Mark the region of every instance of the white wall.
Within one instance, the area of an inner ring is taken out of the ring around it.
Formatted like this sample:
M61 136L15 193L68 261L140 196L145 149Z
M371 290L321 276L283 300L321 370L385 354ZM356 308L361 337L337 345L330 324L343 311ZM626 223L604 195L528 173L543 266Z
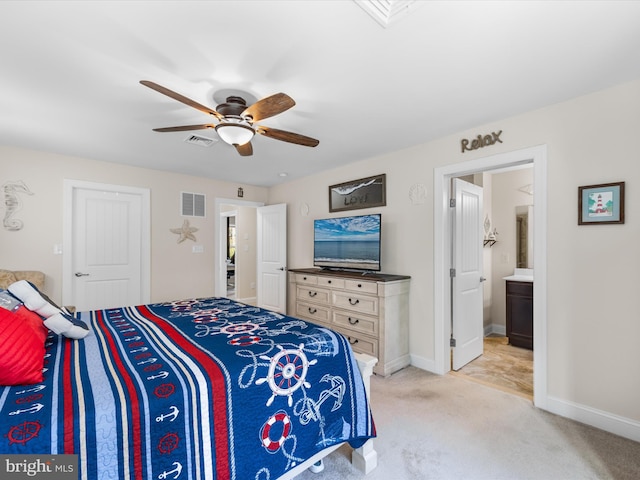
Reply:
M640 263L640 222L636 211L640 170L635 139L640 128L640 80L525 114L481 126L404 150L380 156L270 188L269 203L287 202L291 205L289 220L289 267L309 267L312 262L312 219L328 216L327 185L383 173L387 173L387 207L365 210L383 214L382 271L411 275L411 356L423 364L434 363L434 312L433 259L435 226L433 220L433 170L437 167L543 144L547 144L548 206L547 244L548 292L548 395L557 404L597 413L626 422L640 438L640 381L640 350L636 345L640 332L637 268ZM579 186L626 180L626 223L622 225L577 226L577 190ZM502 143L462 154L460 140L502 129ZM421 204L412 204L408 195L410 187L419 182L428 188L427 201ZM308 217L298 214L301 202L311 206Z
M20 195L24 208L14 216L24 221L24 228L16 232L0 228L0 268L41 270L46 274L45 291L54 301L61 302L62 292L62 255L53 255L53 245L62 243L63 193L63 179L70 179L147 188L151 191L151 302L214 295L214 213L213 202L215 197L235 198L238 186L244 187L244 200L265 201L268 192L265 188L240 185L160 171L130 167L117 164L0 146L0 186L8 181L22 180L34 192L34 196ZM184 218L180 214L180 191L203 193L207 196L207 218L189 218L191 226L200 229L195 234L198 244L204 246L204 254L192 254L193 241L188 240L178 245L176 235L168 230L181 226ZM3 217L5 210L0 206L0 213Z

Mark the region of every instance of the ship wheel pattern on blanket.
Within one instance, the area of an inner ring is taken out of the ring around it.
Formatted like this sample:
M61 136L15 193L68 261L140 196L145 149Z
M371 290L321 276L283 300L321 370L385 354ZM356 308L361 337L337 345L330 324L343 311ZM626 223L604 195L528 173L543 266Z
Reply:
M263 422L259 432L260 443L269 454L282 454L291 467L304 460L296 454L297 439L294 431L296 425L306 425L314 421L319 427L319 445L330 445L346 424L342 423L327 425L322 410L334 411L340 408L347 387L343 377L326 374L320 378L320 391L312 397L309 393L312 386L308 379L309 369L319 361L314 356L333 356L335 347L331 340L327 341L327 335L309 334L305 333L309 326L304 321L283 316L274 312L269 312L272 318L265 317L257 308L228 300L226 304L217 304L218 309L209 309L206 303L194 301L190 304L183 302L173 308L176 316L189 317L197 330L196 337L225 336L228 344L238 348L236 355L246 359L247 363L237 379L240 388L261 387L268 386L270 394L265 404L267 408L273 406L282 407L277 398L286 399L287 411L281 409L269 415ZM273 341L283 332L295 333L302 341L296 344L278 344ZM283 320L274 324L273 320Z
M266 401L266 406L270 406L273 402L276 396L284 396L288 397L288 405L290 408L293 404L292 396L294 392L303 386L307 388L311 387L310 383L306 381L306 377L309 366L317 363L316 359L309 361L303 350L305 344L300 344L297 349L286 349L279 345L280 352L272 357L264 355L260 356L261 359L266 360L270 362L267 376L256 381L256 385L260 385L267 382L272 392L272 396Z

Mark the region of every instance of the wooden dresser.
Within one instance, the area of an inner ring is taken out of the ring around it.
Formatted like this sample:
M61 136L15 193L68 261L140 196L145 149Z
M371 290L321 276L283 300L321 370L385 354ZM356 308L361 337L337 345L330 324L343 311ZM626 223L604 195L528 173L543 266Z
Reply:
M409 364L409 298L410 276L333 271L310 268L308 269L289 269L288 314L335 330L346 336L355 352L366 353L379 359L374 369L375 374L387 376Z

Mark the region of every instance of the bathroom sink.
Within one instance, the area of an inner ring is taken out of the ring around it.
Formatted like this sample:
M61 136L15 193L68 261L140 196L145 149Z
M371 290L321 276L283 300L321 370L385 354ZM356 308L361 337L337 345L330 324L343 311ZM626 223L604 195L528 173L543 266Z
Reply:
M533 269L519 268L514 268L514 274L510 276L504 277L503 276L503 280L514 281L529 282L533 282Z

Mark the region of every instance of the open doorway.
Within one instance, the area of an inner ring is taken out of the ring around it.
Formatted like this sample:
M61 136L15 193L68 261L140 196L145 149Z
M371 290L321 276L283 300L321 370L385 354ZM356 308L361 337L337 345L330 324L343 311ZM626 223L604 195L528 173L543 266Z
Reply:
M487 171L465 176L463 180L482 188L483 199L480 220L482 224L480 257L483 265L482 272L482 329L478 326L480 348L472 361L464 362L456 355L455 360L462 366L451 365L457 374L467 379L509 392L532 400L533 395L532 294L533 250L532 246L533 218L533 164L525 164ZM520 275L514 277L516 270ZM454 312L454 327L456 317Z
M222 214L226 219L226 272L226 296L231 299L236 299L236 261L237 239L237 232L236 223L237 211L234 210L229 212L223 212Z
M217 296L224 296L251 305L255 305L257 301L256 288L257 279L256 266L257 235L256 228L257 221L256 216L257 207L263 206L262 202L252 202L229 199L215 199L216 223L215 228L218 233L215 237L216 265L216 286L215 291Z
M451 237L451 219L449 202L451 178L525 164L532 164L535 188L534 192L534 221L536 228L534 232L533 247L535 251L533 272L534 282L534 350L533 354L534 370L534 404L544 409L547 401L546 321L546 145L531 148L483 158L435 169L434 174L434 221L436 232L434 245L435 327L435 364L437 373L446 373L450 371L451 345L451 311L452 299L450 289L450 260L452 256Z

